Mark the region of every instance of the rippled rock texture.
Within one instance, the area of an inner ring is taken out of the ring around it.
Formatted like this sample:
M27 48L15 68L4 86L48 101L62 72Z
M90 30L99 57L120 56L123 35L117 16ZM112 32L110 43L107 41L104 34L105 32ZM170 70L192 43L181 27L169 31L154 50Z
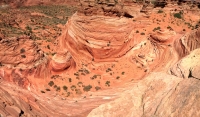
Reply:
M129 10L128 6L133 10L135 7L126 4L123 12L116 8L120 6L105 3L101 9L97 9L93 6L94 13L89 11L93 9L86 9L82 12L77 12L71 16L66 24L60 37L56 39L58 45L51 50L55 53L51 56L41 50L39 45L29 37L10 38L6 39L0 35L0 85L0 108L0 113L4 116L53 116L58 117L67 116L112 117L124 117L175 116L192 116L196 117L200 116L199 109L200 98L199 63L200 32L198 28L199 12L194 13L187 9L187 13L182 11L178 6L176 10L172 8L166 9L152 9L152 13L139 13L142 7L135 4L137 7L134 12ZM176 14L178 14L185 17L179 18ZM191 23L188 28L188 22ZM87 6L92 8L92 5Z

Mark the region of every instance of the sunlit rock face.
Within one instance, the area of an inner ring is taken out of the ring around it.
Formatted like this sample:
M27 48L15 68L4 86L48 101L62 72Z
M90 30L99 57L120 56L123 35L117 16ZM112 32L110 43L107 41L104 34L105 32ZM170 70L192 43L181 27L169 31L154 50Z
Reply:
M198 29L191 29L184 23L192 21L195 25L199 17L197 10L194 15L191 12L183 13L184 19L178 19L174 17L173 13L179 13L179 7L166 9L155 9L141 5L133 4L132 0L123 1L123 0L117 2L113 0L109 2L102 0L98 2L81 0L79 11L71 16L63 27L63 33L56 39L55 45L48 48L45 41L37 45L37 40L33 40L29 37L11 38L7 39L0 33L0 98L0 113L4 116L19 116L22 114L25 116L45 116L66 117L64 116L84 117L88 115L90 117L127 117L143 117L156 116L160 117L171 116L192 116L199 117L199 85L199 69L200 65L199 60L199 39L200 34ZM53 1L32 1L28 0L21 5L27 5L50 4L54 3ZM56 4L62 4L62 0L54 0ZM66 0L63 4L68 2Z
M76 61L77 62L81 59L90 60L95 59L93 60L98 61L102 60L106 61L106 59L112 59L117 58L125 54L129 49L127 46L129 43L133 42L131 39L130 34L133 28L132 27L132 23L131 21L126 19L127 18L117 18L119 17L114 18L101 16L87 17L83 15L80 15L74 14L68 22L65 30L61 37L59 38L60 42L61 50L68 51L69 51L71 55Z
M183 79L170 75L161 72L157 72L151 74L132 88L132 90L127 91L123 94L122 94L120 98L110 102L106 104L104 104L91 111L88 117L108 117L110 116L117 117L121 116L126 117L134 116L135 117L157 116L161 116L165 117L170 116L176 117L174 116L188 116L192 115L196 117L200 115L197 111L199 110L199 108L198 104L200 101L198 97L200 92L199 91L199 81L195 79Z

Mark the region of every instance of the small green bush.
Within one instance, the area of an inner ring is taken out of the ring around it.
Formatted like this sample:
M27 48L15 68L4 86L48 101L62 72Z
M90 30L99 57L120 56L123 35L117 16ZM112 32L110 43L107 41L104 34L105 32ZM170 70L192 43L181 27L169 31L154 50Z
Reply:
M60 87L57 87L56 91L60 91Z
M54 84L54 83L55 82L51 81L47 84L52 87Z
M97 86L95 87L96 91L97 91L101 89L101 87Z
M182 14L180 13L175 13L174 16L175 18L182 19Z
M54 85L54 88L57 88L57 85Z
M20 53L24 53L25 51L25 49L23 47L20 51Z
M157 27L152 30L154 31L162 29L159 27Z
M112 71L111 68L109 68L105 71L108 72Z
M110 86L110 81L106 81L105 85L108 86Z
M93 87L90 85L86 86L82 89L87 92L91 90L90 89Z
M63 90L67 90L69 88L67 86L63 86Z

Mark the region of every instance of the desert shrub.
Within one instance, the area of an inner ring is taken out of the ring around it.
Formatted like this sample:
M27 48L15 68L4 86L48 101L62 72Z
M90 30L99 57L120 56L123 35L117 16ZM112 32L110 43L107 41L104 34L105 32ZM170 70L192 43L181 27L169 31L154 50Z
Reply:
M91 77L92 80L97 78L97 75L93 75L95 76Z
M86 69L84 69L85 74L89 74L90 72Z
M32 28L30 26L26 26L26 30L28 30L32 32Z
M158 13L163 13L163 10L159 10Z
M195 26L196 29L200 27L199 26L197 23Z
M141 35L145 35L146 34L142 32Z
M25 51L25 49L23 47L20 51L20 53L24 53Z
M91 90L90 89L93 87L90 85L86 86L82 89L87 92Z
M101 87L97 86L95 87L96 91L97 91L101 89Z
M61 76L58 75L53 75L52 74L51 79L55 79Z
M69 78L69 82L72 82L72 80L73 79Z
M162 29L159 27L157 27L152 30L154 31Z
M67 90L69 88L67 86L63 86L63 90Z
M77 84L80 88L83 83L82 82L78 82Z
M122 75L126 74L124 73L126 72L122 72Z
M82 94L82 93L80 89L75 89L76 94Z
M172 30L173 30L170 25L169 27L168 25L167 29Z
M182 18L182 14L180 13L176 13L175 12L174 17L180 19Z
M106 81L105 85L108 86L110 86L110 81Z
M50 89L46 89L46 91L50 91Z
M108 72L112 71L111 68L109 68L105 71Z
M54 85L54 88L57 88L57 85Z
M121 77L117 76L116 79L119 79Z
M26 58L26 55L21 55L22 58Z
M41 93L45 93L45 91L41 91Z
M54 83L55 82L51 81L47 84L52 87L54 84Z
M140 33L139 32L137 29L136 33Z
M60 87L58 86L56 89L56 91L60 91Z
M50 49L50 47L51 46L47 45L47 48Z
M73 92L75 88L76 90L76 86L74 85L72 85L71 88L71 89Z
M79 76L79 73L77 72L73 74L76 76Z

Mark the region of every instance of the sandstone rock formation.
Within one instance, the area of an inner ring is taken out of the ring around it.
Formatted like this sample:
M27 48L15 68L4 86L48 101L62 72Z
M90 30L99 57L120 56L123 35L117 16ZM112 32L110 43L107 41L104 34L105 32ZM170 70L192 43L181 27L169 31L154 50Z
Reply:
M28 37L20 37L18 38L2 39L0 42L0 47L1 51L0 56L0 66L1 64L0 71L0 78L4 79L5 80L13 82L17 84L22 87L26 88L30 88L30 86L34 81L37 84L34 80L34 78L43 78L47 76L45 75L48 75L46 71L48 71L46 68L47 63L47 59L45 57L44 53L40 50L35 42ZM31 78L33 78L32 80L33 82L31 82ZM41 72L42 70L42 74Z
M0 35L0 105L0 113L4 116L54 116L56 117L69 116L110 117L125 117L174 116L200 116L199 109L200 82L199 69L200 71L199 59L200 45L199 41L200 31L197 26L199 21L199 10L187 9L177 7L168 9L153 9L151 6L151 11L130 1L117 3L113 1L108 3L104 1L81 1L82 8L70 17L67 22L60 37L56 39L58 45L53 48L43 42L46 48L56 53L45 53L37 43L29 37L6 38L2 35ZM26 1L23 5L38 4L39 1Z
M120 98L110 102L106 104L101 105L97 108L93 110L92 111L88 116L89 117L111 117L109 116L116 117L143 117L156 116L160 117L160 116L164 117L171 116L175 117L178 116L193 116L197 117L200 116L200 113L198 112L199 108L199 87L199 80L193 78L189 79L183 79L170 75L163 73L152 73L142 81L136 84L135 85L130 91L125 91Z
M171 71L173 75L183 78L193 78L200 79L200 75L199 70L200 72L199 54L200 56L199 51L199 49L195 49L197 50L192 51L190 55L186 57L185 57L182 59L172 67Z

